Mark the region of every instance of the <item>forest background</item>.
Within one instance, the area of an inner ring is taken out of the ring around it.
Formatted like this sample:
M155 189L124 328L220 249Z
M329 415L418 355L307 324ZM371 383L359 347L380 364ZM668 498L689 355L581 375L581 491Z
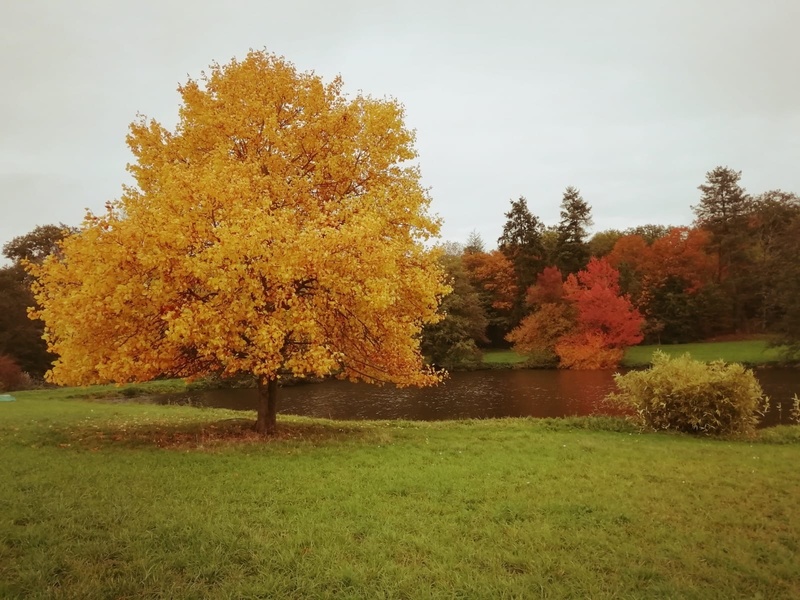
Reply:
M695 220L690 226L643 225L621 231L613 229L589 233L593 223L591 206L576 187L567 187L561 200L560 222L547 225L531 211L524 196L510 202L503 230L494 249L474 231L464 243L443 242L441 260L454 290L440 305L445 318L424 331L421 348L431 363L449 368L476 366L486 348L512 348L529 356L532 365L578 368L611 368L619 362L625 347L639 343L674 344L730 336L765 335L794 355L800 348L800 197L793 192L770 190L751 195L740 184L741 172L720 165L707 173L694 208ZM12 262L0 270L0 369L12 364L36 379L44 375L53 359L42 339L42 323L28 319L26 309L34 303L23 261L39 262L56 249L59 241L77 228L54 224L41 226L4 244L3 255Z

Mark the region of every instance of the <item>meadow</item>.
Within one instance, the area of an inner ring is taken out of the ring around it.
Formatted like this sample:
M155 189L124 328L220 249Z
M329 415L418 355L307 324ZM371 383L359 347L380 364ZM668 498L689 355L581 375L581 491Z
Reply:
M641 433L622 420L595 417L556 420L516 419L446 422L340 422L281 416L278 437L264 441L250 430L253 414L186 407L163 407L131 402L124 387L26 391L0 406L0 598L570 598L800 598L800 517L795 506L800 493L800 427L784 427L761 431L755 439L734 441Z
M666 345L640 345L627 348L621 366L628 367L639 367L649 365L654 351L660 350L671 356L678 356L688 352L694 359L706 362L721 359L727 362L738 362L753 366L782 363L784 359L781 348L770 346L768 340L753 340L721 341ZM511 350L489 350L484 352L483 361L489 365L522 365L528 358Z

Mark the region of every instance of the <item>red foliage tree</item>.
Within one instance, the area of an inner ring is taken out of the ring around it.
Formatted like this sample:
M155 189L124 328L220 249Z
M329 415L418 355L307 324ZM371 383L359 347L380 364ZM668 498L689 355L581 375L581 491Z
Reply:
M633 306L627 296L620 294L619 273L607 260L593 258L585 270L569 276L561 288L561 301L542 304L505 338L520 352L549 351L558 356L560 367L578 369L595 369L612 368L620 362L625 347L639 343L642 339L643 317ZM546 298L553 300L558 289L556 273L551 272L540 276L541 282L531 288L529 299L538 300Z
M563 277L561 272L556 266L549 266L537 275L536 283L527 290L526 297L526 301L527 305L532 307L549 303L562 303L564 294Z
M0 356L0 392L12 391L20 387L25 377L20 367L12 357L4 354Z
M589 333L603 336L603 346L610 348L622 348L639 343L643 337L641 331L644 320L640 313L635 309L626 295L621 295L619 285L619 272L611 266L607 260L593 258L585 270L568 277L564 285L566 297L576 306L578 327L581 333Z

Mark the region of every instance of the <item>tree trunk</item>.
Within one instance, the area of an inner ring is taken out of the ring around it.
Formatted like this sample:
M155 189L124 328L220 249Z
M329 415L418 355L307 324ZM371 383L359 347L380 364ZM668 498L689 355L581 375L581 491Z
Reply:
M277 379L273 378L266 380L260 377L257 380L257 384L259 395L257 418L255 429L259 433L267 436L275 434L276 429L277 396L278 388Z

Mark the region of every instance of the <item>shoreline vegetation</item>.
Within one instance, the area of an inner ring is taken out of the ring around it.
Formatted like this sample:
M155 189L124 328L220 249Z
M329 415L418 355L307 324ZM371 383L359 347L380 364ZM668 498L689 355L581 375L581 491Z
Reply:
M771 346L767 339L719 341L685 344L665 345L642 345L628 348L620 368L647 368L656 349L674 357L689 353L693 359L705 362L721 359L727 362L738 362L749 368L760 367L797 367L799 362L785 360L781 348ZM195 389L211 389L223 387L253 387L253 383L246 380L226 381L210 378L188 382L182 379L168 379L119 385L113 384L68 388L45 386L40 389L45 389L55 397L67 399L133 398L141 396L165 393L177 393ZM448 370L534 369L552 369L557 368L554 364L536 360L508 349L488 349L483 352L482 363L451 368ZM323 379L315 378L306 380L291 380L281 383L285 386L300 383L315 383ZM15 396L21 392L12 392Z
M683 598L740 597L797 598L800 594L796 568L800 522L794 503L800 492L796 461L800 427L778 427L744 441L706 439L674 434L642 434L622 419L595 417L548 419L529 418L432 422L386 421L348 422L281 416L278 435L266 439L252 431L252 419L234 411L77 399L78 389L18 392L18 401L0 406L0 478L4 483L0 524L0 598L168 597L173 598L272 597L354 598L519 597L615 597ZM149 387L163 389L173 384L155 382Z

